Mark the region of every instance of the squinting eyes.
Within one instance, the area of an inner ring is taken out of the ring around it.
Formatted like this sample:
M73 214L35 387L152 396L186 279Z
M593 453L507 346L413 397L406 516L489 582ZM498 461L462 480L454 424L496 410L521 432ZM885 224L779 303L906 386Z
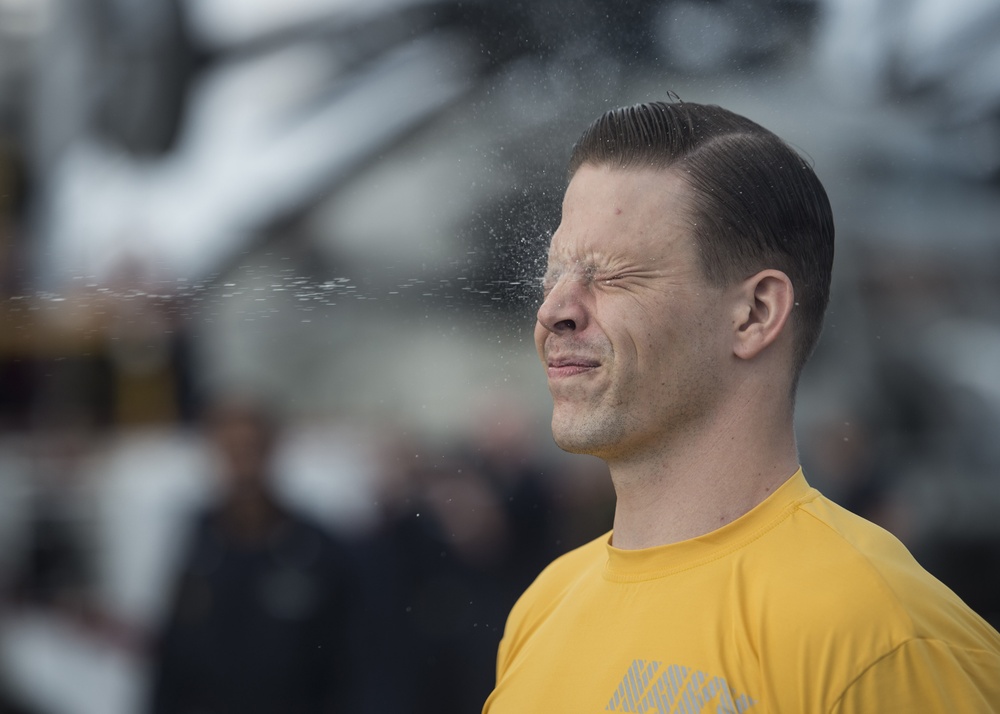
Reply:
M597 270L592 268L580 271L574 277L581 282L586 284L597 283L604 285L612 285L621 279L622 276L614 275L605 277L603 276L598 276ZM552 273L537 279L537 285L542 291L546 296L567 273Z

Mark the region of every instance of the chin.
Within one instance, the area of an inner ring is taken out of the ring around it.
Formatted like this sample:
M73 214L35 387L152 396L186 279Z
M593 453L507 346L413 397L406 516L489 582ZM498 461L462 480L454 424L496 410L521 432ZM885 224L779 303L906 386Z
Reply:
M569 453L599 456L604 453L619 440L611 429L606 425L599 424L590 419L585 420L560 418L559 414L554 414L552 421L552 432L554 441L558 447Z
M577 441L563 438L556 434L553 434L554 440L557 446L564 451L568 453L587 455L592 455L592 452L588 445Z

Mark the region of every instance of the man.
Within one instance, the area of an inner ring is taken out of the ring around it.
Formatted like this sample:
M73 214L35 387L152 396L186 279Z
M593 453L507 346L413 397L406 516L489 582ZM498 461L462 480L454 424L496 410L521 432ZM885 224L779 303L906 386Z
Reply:
M560 226L552 238L535 336L554 402L552 425L555 441L566 451L596 455L608 463L618 498L612 532L558 559L544 571L512 609L499 650L497 686L483 709L489 714L621 712L782 712L789 713L1000 712L1000 635L923 569L892 535L831 503L808 485L799 466L792 423L796 379L818 338L828 297L833 254L833 221L825 191L809 166L772 133L742 117L712 105L653 103L610 111L591 125L574 148Z
M273 462L281 427L269 408L252 397L235 396L212 403L205 416L206 436L217 455L221 485L219 499L194 522L168 614L153 652L150 712L154 714L187 714L234 711L243 714L313 714L370 710L360 707L359 650L367 641L360 630L366 618L358 587L358 571L351 544L338 539L282 501L275 492Z

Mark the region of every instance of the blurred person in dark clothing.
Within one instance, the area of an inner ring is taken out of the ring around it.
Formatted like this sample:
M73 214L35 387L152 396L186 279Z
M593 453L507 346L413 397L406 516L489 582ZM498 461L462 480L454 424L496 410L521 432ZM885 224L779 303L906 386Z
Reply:
M365 560L378 566L369 570L369 591L383 594L382 607L389 607L382 623L392 638L393 682L402 695L402 711L414 714L462 714L477 710L493 686L495 654L506 615L522 589L536 576L551 549L540 544L550 542L551 498L539 478L542 468L526 446L513 438L500 440L512 450L502 455L497 443L489 444L480 438L446 448L443 452L428 453L429 446L398 436L396 444L385 451L381 486L382 523L377 535L382 557ZM527 544L533 537L536 554L528 553Z
M394 644L394 685L401 688L405 702L402 711L418 714L462 714L476 709L483 695L491 689L494 656L504 617L511 603L501 571L511 539L510 524L500 502L484 475L450 454L425 464L420 457L400 458L387 468L396 471L382 498L384 514L378 537L382 549L381 566L369 572L370 591L388 594L386 623Z
M155 714L313 714L363 710L356 701L359 621L356 568L347 546L279 500L273 489L271 462L279 431L271 413L247 399L216 402L208 411L205 431L219 455L222 496L194 524L169 612L155 649L151 710Z

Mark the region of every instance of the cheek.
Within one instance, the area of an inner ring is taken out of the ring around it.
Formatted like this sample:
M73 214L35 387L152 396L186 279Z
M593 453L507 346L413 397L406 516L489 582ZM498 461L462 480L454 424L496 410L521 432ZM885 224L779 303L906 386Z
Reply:
M544 359L544 342L548 332L537 320L534 327L534 338L536 349L540 358Z
M661 323L648 324L618 338L616 349L616 360L631 371L635 379L641 383L640 390L658 390L671 383L679 371L684 370L692 344L681 325Z

